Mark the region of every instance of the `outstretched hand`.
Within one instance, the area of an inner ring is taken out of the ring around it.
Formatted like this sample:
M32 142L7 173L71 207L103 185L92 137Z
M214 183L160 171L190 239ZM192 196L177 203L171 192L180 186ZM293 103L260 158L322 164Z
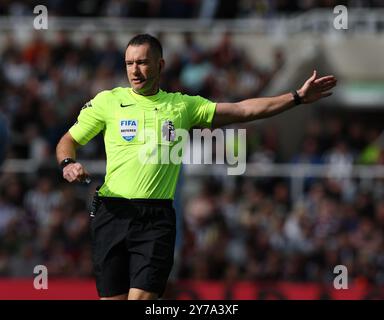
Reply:
M330 96L333 93L329 91L336 86L337 80L333 75L325 76L317 79L317 72L315 69L312 75L297 92L301 98L302 103L311 103L316 101L322 98Z

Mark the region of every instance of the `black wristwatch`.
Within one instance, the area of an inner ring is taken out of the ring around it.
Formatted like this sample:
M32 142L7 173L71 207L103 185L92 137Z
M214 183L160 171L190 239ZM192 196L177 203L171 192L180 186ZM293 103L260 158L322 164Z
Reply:
M66 158L60 162L60 168L63 170L68 164L72 163L76 163L76 161L74 159L70 158Z
M301 98L296 90L291 91L292 94L294 99L295 105L300 105L302 103L302 99Z

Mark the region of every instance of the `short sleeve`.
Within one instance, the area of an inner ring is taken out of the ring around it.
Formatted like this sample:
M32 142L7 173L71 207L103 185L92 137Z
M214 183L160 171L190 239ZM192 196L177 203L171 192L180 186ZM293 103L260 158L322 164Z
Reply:
M103 111L107 103L107 92L101 92L83 106L77 119L77 121L69 130L69 132L75 141L84 146L87 143L100 132L104 129L105 125L105 116Z
M190 123L190 127L211 127L216 107L216 103L213 102L200 96L193 96L183 95L183 99L184 99L189 116Z

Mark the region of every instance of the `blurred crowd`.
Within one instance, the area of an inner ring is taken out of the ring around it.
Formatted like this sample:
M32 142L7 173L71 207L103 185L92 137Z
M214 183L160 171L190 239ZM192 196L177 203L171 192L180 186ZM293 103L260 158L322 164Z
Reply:
M235 177L233 183L228 183L229 177L212 177L208 180L200 180L200 192L196 195L184 195L182 211L178 214L182 222L182 239L175 268L176 278L209 279L259 279L305 281L333 280L333 268L339 264L347 265L350 278L384 284L384 180L348 178L337 174L355 164L384 164L384 155L381 136L382 124L377 117L348 119L345 115L329 113L309 121L301 145L290 159L284 159L279 146L278 135L273 126L248 126L248 163L276 163L289 161L298 164L332 164L329 176L324 178L306 177L302 197L292 197L291 179ZM0 114L3 120L0 133L9 143L1 153L10 158L31 159L40 165L40 169L29 174L3 173L0 177L0 275L14 277L31 276L35 265L45 264L51 276L92 277L89 231L89 204L95 186L71 185L63 181L57 168L46 167L45 163L54 162L54 150L59 138L74 122L82 105L100 91L117 86L127 86L123 56L124 50L110 37L104 45L96 45L91 37L75 43L67 34L60 32L51 43L36 35L23 47L9 36L0 53ZM162 83L163 90L199 94L216 101L231 101L259 95L284 64L284 53L278 50L274 54L274 64L267 70L252 62L241 48L233 45L231 34L223 34L221 41L209 48L202 48L191 34L185 34L183 43L177 51L169 53ZM102 139L96 139L78 152L81 158L102 159L104 154Z
M308 122L301 146L290 160L294 164L322 164L330 166L326 177L305 177L303 183L303 193L299 196L293 193L291 181L298 178L235 177L233 183L228 183L230 176L214 176L201 183L200 193L187 198L184 214L184 240L179 265L179 277L190 279L265 280L309 281L331 283L335 277L334 266L346 265L350 280L380 285L384 284L384 178L349 178L342 174L356 164L384 165L384 151L380 123L359 121L351 122L345 116L327 115L322 119L316 118ZM278 139L274 129L267 128L255 133L259 146L251 151L247 163L279 163Z
M36 0L32 0L14 1L6 0L0 2L0 15L10 15L15 16L28 15L32 15L34 6L39 5L45 5L50 15L55 16L75 16L86 17L95 16L149 18L189 18L220 19L243 18L257 16L272 16L280 14L286 14L302 12L316 8L332 8L338 5L345 5L349 8L370 7L374 8L384 6L384 0L346 0L342 1L330 0L240 0L233 1L223 0L79 0L48 0L44 1Z

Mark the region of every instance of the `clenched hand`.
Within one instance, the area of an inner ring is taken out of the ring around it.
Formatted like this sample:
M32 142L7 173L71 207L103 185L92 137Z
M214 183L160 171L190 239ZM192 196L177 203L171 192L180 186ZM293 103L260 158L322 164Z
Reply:
M80 163L76 162L77 163L71 163L64 167L63 172L63 178L70 182L76 181L83 182L90 176L88 172L85 169Z

